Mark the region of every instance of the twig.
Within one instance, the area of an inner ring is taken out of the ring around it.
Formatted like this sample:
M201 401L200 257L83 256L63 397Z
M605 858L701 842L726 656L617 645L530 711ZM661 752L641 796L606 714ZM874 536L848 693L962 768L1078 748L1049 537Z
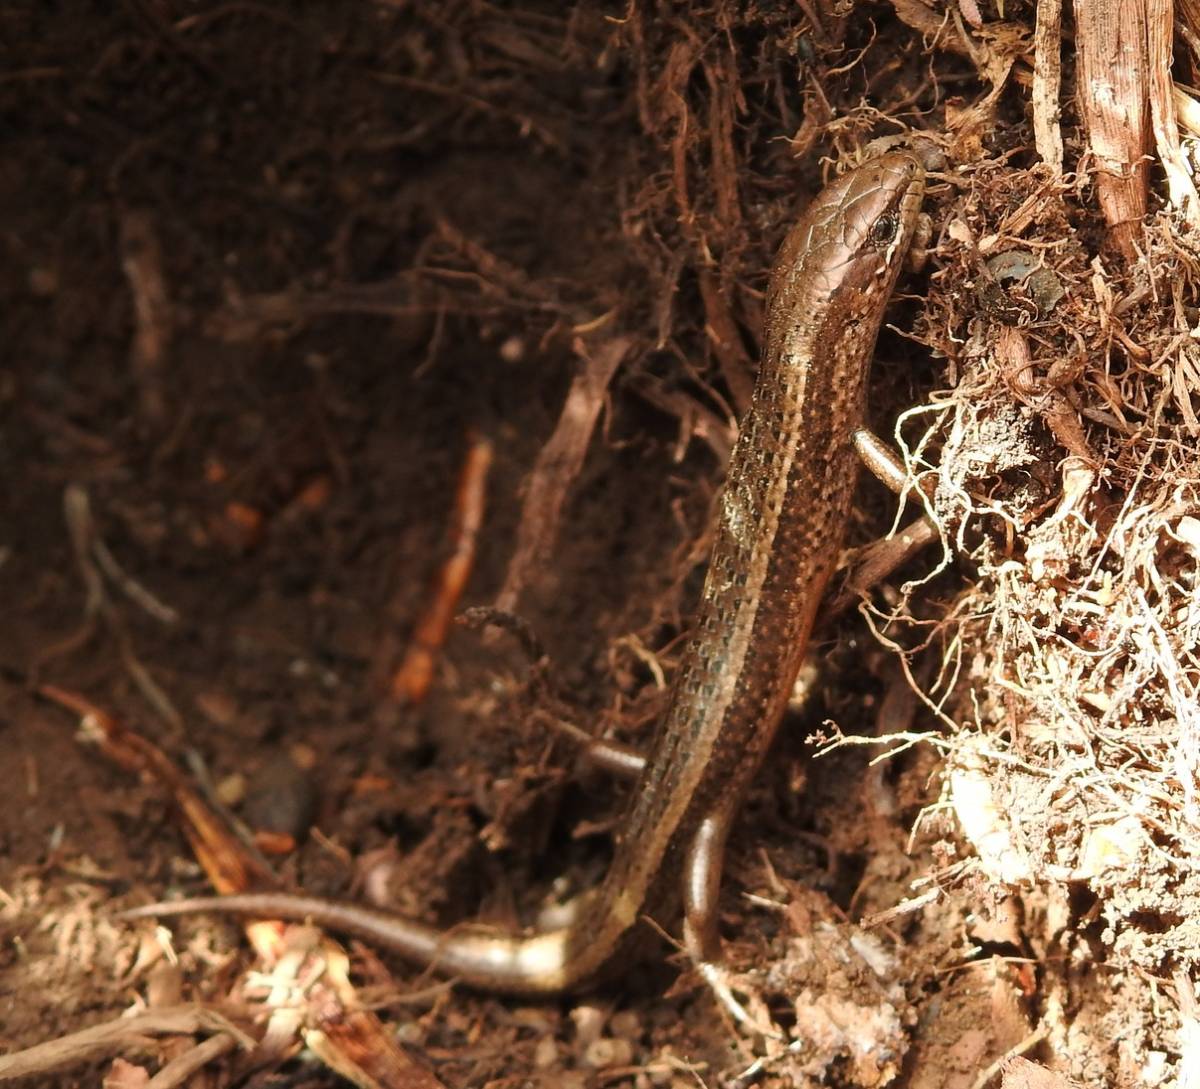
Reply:
M496 600L496 608L514 613L520 596L549 556L557 538L568 490L578 475L610 383L617 368L632 346L632 337L617 336L605 341L596 351L589 351L581 340L575 345L585 364L571 385L554 432L542 448L527 482L516 546L503 586Z
M493 446L488 438L474 435L461 471L450 535L450 553L442 566L425 609L415 625L405 657L391 679L390 690L393 700L408 705L416 705L423 701L432 683L440 653L460 599L472 570L484 513L487 479L493 456Z
M132 1017L121 1017L24 1050L0 1057L0 1081L42 1074L102 1058L127 1049L143 1050L147 1037L166 1035L194 1035L201 1032L219 1033L243 1048L253 1047L255 1041L215 1011L190 1006L159 1009Z

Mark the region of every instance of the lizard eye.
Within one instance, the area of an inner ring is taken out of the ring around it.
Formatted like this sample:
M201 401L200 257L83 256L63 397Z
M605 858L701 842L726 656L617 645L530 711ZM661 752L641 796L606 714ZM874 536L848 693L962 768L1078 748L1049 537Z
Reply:
M871 243L877 246L886 246L894 240L898 227L898 217L892 213L886 213L878 218L870 227L869 235Z

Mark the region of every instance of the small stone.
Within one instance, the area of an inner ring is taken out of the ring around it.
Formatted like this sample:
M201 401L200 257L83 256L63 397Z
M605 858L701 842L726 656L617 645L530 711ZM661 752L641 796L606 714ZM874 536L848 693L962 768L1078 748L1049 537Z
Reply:
M593 1068L622 1067L631 1065L633 1056L633 1049L629 1041L610 1037L602 1037L593 1041L586 1047L583 1057L584 1063Z

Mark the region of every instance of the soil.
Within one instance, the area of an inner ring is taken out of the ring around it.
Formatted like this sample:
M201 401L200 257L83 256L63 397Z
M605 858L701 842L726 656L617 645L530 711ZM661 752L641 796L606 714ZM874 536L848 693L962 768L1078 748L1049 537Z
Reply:
M758 337L765 275L779 237L837 160L901 124L934 132L988 89L966 57L933 49L888 6L865 4L815 30L802 5L406 4L133 4L13 7L0 16L9 51L0 77L3 341L0 600L0 1055L52 1042L150 1003L166 940L114 912L152 899L209 891L162 784L106 760L40 685L80 695L168 753L212 798L293 850L267 856L282 881L318 895L377 896L440 926L476 918L516 926L602 874L625 791L545 725L549 713L644 748L704 574L706 533ZM922 702L909 686L937 688L949 636L925 659L912 650L946 612L977 605L988 567L956 557L920 588L899 657L885 627L852 610L819 630L816 676L746 805L729 851L721 920L731 966L791 1047L734 1024L667 942L626 975L584 994L538 1003L439 987L415 969L351 941L355 981L410 1054L448 1086L848 1085L981 1086L1015 1053L1089 1084L1170 1084L1180 1059L1190 944L1177 928L1197 915L1193 889L1167 861L1116 882L1108 865L1151 849L1092 806L1063 817L1036 757L1039 737L997 730L1027 764L993 763L1000 740L955 756L954 731L979 728L961 684ZM462 464L481 435L494 451L473 563L459 608L495 602L520 543L526 483L576 381L619 334L630 346L604 389L559 521L514 610L551 652L540 674L514 638L451 625L427 699L399 705L388 684L449 552ZM925 269L893 309L879 347L871 410L879 431L954 376L922 296L954 292ZM241 974L254 966L238 923L204 916L173 923L177 997L253 1021ZM1008 481L1061 458L1052 424L1008 401L987 418L1006 440L988 470ZM149 1039L27 1076L25 1085L93 1085L166 1063L171 1044ZM999 221L1024 195L980 169L979 193L943 185L929 195L935 223ZM1024 104L1019 82L992 104L985 145L996 172L1032 169ZM340 1077L306 1050L256 1072L214 1059L206 1083L340 1084ZM895 500L864 480L847 545L856 550L889 531ZM1011 810L1034 863L1015 876L979 846ZM871 592L883 609L902 601L898 586L939 566L935 547ZM881 764L875 748L827 742L876 732L905 735ZM1089 870L1061 854L1100 826ZM1096 230L1063 209L1046 230ZM1001 541L1004 527L988 523L966 545ZM982 807L983 834L962 827Z

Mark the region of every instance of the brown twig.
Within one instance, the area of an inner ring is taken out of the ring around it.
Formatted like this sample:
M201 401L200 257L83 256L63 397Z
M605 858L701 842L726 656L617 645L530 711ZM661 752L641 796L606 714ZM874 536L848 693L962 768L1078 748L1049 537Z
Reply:
M181 1008L164 1008L99 1024L48 1042L0 1057L0 1081L48 1074L53 1071L100 1059L127 1050L144 1051L147 1038L166 1035L193 1035L204 1032L215 1033L214 1039L228 1039L231 1046L251 1047L253 1039L215 1011L189 1005Z
M425 609L414 626L409 645L401 664L393 674L390 684L391 697L399 703L415 706L424 700L432 683L440 653L462 594L472 571L484 514L487 480L493 456L493 447L489 438L473 434L460 475L450 533L450 551L439 572Z
M146 423L158 427L166 421L167 405L164 367L173 334L174 316L164 272L162 251L152 217L145 211L129 210L121 215L121 244L122 266L129 283L134 305L135 331L130 353L130 366L137 389L140 414Z
M584 363L571 386L554 432L544 445L527 480L516 547L502 588L496 599L496 607L507 612L515 612L519 597L549 556L557 538L567 494L581 467L610 382L618 366L633 344L631 336L615 336L591 351L577 340L576 349Z

